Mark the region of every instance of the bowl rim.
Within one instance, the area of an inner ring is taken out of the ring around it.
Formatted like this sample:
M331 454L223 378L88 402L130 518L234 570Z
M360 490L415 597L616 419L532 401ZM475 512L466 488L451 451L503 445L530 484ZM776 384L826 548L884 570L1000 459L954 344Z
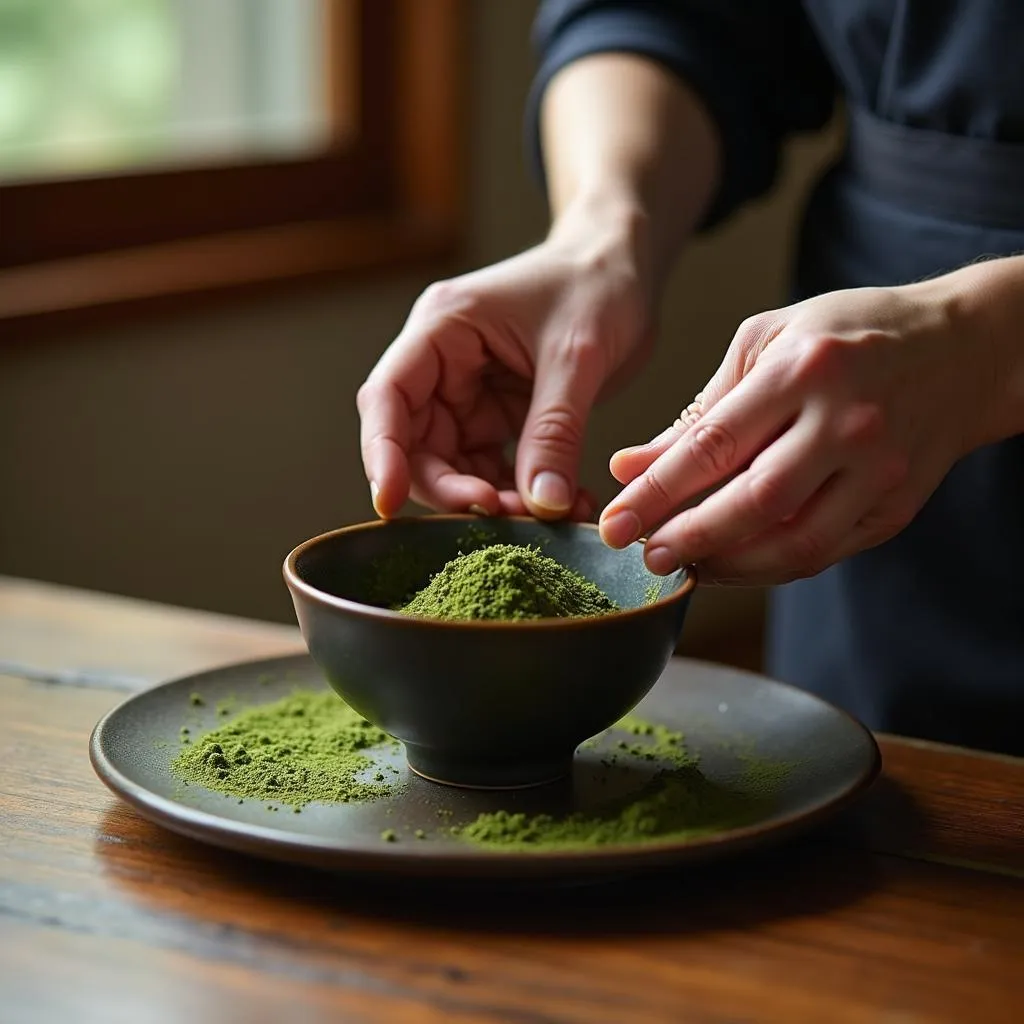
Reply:
M599 624L643 616L665 606L682 601L691 595L698 582L695 566L686 564L677 571L685 574L684 582L675 592L640 607L621 609L598 616L517 620L449 620L406 615L400 612L329 594L313 586L300 577L297 570L297 560L312 548L345 534L386 527L390 524L401 522L432 522L451 521L481 523L490 518L471 514L447 513L434 515L408 516L365 521L321 533L300 543L289 552L283 563L283 575L289 590L320 606L348 612L367 618L396 622L412 628L467 630L528 630L593 628ZM504 516L503 520L536 523L544 521L528 516ZM568 525L598 531L597 524L575 522ZM644 537L632 543L644 544Z

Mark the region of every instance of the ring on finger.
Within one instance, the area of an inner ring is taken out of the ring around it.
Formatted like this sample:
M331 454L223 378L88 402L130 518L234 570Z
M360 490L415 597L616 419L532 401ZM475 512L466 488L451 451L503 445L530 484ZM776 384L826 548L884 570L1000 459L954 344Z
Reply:
M703 411L702 405L703 401L703 396L700 392L689 405L680 413L675 422L674 426L681 431L685 431L699 419Z

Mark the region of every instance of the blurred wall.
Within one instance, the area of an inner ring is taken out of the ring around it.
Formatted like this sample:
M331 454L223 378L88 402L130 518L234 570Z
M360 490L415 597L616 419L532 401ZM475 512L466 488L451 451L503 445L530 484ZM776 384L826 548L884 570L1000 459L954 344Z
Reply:
M334 286L222 309L0 350L0 572L259 617L292 619L278 566L291 545L316 532L372 515L358 457L354 392L429 277L405 277ZM647 438L664 427L713 372L738 322L746 315L783 301L792 221L809 176L829 156L834 140L830 137L797 144L776 193L689 250L678 269L664 313L661 342L654 363L630 391L599 411L590 440L585 477L605 498L613 493L605 462L612 449ZM473 5L471 225L466 267L497 259L533 243L545 230L542 200L523 168L519 124L532 64L527 42L533 4L478 0ZM706 590L696 600L687 633L696 638L756 621L762 595Z

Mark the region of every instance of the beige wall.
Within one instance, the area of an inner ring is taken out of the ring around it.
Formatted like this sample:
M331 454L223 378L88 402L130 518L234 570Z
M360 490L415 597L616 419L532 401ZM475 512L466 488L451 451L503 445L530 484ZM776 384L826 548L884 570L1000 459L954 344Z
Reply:
M290 619L292 611L278 573L281 558L294 543L316 532L370 516L358 455L353 392L427 280L405 277L323 289L236 307L0 350L0 571L241 614ZM605 467L610 450L646 438L662 428L710 375L741 317L781 301L789 258L789 229L803 184L829 148L820 140L792 151L780 192L688 252L673 282L657 357L635 387L599 413L590 440L585 477L605 496L613 493ZM474 5L471 237L466 266L490 261L528 245L544 231L541 198L522 169L520 122L531 67L527 41L532 4L479 0ZM731 613L757 608L758 596L707 592L696 602L689 630L697 632L730 623Z

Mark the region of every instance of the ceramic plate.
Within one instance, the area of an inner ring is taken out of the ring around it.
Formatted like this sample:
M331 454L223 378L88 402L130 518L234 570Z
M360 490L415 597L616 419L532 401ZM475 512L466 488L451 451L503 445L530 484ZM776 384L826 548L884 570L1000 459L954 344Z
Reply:
M579 749L572 778L562 784L514 792L464 791L424 781L407 770L400 751L384 748L372 754L378 762L397 768L399 784L393 796L362 804L308 804L300 814L250 799L244 802L192 785L185 787L168 771L186 725L193 736L230 720L217 712L219 703L237 710L279 699L297 687L326 689L322 675L306 655L232 666L164 684L130 698L99 721L90 741L93 768L111 789L149 819L191 838L254 855L347 871L461 878L578 880L715 857L781 839L820 821L864 790L878 773L881 758L871 734L848 715L804 692L754 674L677 658L633 714L681 733L707 783L738 793L754 809L737 823L697 834L559 850L497 850L476 846L451 834L451 829L489 811L600 815L602 807L643 787L663 765L623 750L644 740L612 729ZM192 693L202 694L203 706L190 703Z

